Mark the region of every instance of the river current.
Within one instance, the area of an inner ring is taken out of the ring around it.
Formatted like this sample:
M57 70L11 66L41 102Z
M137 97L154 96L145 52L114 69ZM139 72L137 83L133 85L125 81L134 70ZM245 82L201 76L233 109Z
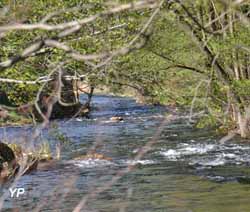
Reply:
M81 200L88 198L81 211L94 211L111 212L115 211L148 212L250 212L250 144L246 140L234 139L222 145L218 143L220 138L215 135L212 130L194 129L182 116L178 117L178 113L163 107L140 105L130 98L98 95L93 98L93 110L90 115L90 119L78 118L68 120L52 121L50 129L43 129L36 145L45 141L51 145L51 149L55 152L55 147L60 141L62 146L61 153L62 159L54 167L41 170L22 176L15 187L25 188L25 194L17 198L11 198L8 192L8 186L3 186L0 192L8 195L3 201L3 211L73 211ZM31 126L9 127L0 128L0 139L20 143L24 145L31 145L26 142L32 135L33 130ZM89 150L94 148L98 154L104 155L113 160L97 159L75 159L80 156L86 155ZM121 116L125 120L118 122L114 122L109 119L113 116ZM173 117L168 121L164 121L166 117ZM141 154L143 146L146 154ZM59 139L59 135L64 139ZM56 126L56 130L52 129Z

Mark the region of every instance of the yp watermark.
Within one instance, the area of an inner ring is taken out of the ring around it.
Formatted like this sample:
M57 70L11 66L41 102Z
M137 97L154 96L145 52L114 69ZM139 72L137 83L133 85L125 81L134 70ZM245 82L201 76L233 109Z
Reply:
M25 189L21 187L17 188L9 188L10 196L12 198L18 198L23 195L25 194Z

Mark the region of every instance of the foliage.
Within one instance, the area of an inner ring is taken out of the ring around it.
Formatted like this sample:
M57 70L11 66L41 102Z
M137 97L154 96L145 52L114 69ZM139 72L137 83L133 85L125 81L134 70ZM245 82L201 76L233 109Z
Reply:
M250 5L246 1L237 3L213 0L179 1L165 2L157 16L144 32L140 34L145 42L141 48L135 48L126 54L115 57L103 67L94 69L90 72L89 67L86 63L72 60L63 68L69 73L89 74L84 78L88 83L95 86L106 86L113 92L126 93L132 89L146 102L155 103L181 105L191 105L197 109L205 108L213 118L209 116L208 122L213 124L224 119L225 113L229 122L234 121L239 127L243 126L239 122L246 118L246 110L249 106L250 66L249 60L250 54L249 24L246 23L249 18L248 12ZM97 18L95 22L88 23L77 33L64 38L59 41L65 43L75 50L83 54L93 54L99 52L112 52L126 45L138 34L154 11L150 8L141 10L129 10ZM67 0L35 1L28 0L24 2L9 6L9 10L0 20L1 24L16 21L31 23L37 23L50 12L57 11L78 6L77 10L63 12L50 18L47 23L54 24L84 18L104 11L112 5L116 5L133 1L122 1L110 2L99 0L87 0L83 1ZM48 74L51 70L51 65L68 59L67 53L57 48L50 48L48 52L28 59L4 70L1 77L29 80ZM25 47L37 37L52 38L56 35L54 31L36 30L29 31L16 31L10 32L1 39L3 43L0 50L1 59L4 60L14 55ZM0 89L6 91L13 102L18 105L25 102L33 100L39 86L35 85L29 86L25 85L1 84ZM8 5L8 1L3 1L0 6ZM98 64L102 60L96 59L93 64ZM118 25L123 25L113 30L109 29ZM27 12L24 14L20 12L24 7ZM242 115L243 119L235 118Z
M77 51L83 54L88 54L92 53L110 51L118 48L126 44L138 31L141 20L148 16L147 12L144 13L144 18L139 18L142 12L128 12L123 13L106 17L102 19L97 19L97 21L86 25L77 35L73 35L65 40L61 39ZM47 1L35 1L27 0L23 2L19 1L14 4L8 1L3 1L0 6L1 8L7 7L8 11L4 17L0 17L0 23L5 24L9 22L15 22L36 23L41 21L48 13L78 7L78 9L60 14L51 18L47 23L52 24L80 19L95 14L102 11L107 7L105 1L99 0L80 1L82 2L72 0L68 1L57 0ZM5 70L1 73L0 77L23 80L34 80L39 77L47 75L51 70L50 65L68 59L64 52L57 49L50 49L48 53L39 55L20 62L14 66ZM17 54L29 44L34 41L34 38L48 37L49 38L54 36L54 32L49 32L38 30L30 31L9 32L6 36L1 39L1 46L0 53L2 62L3 61ZM17 105L33 101L40 85L11 84L1 83L0 90L6 91L10 99ZM83 75L88 70L85 64L81 62L71 61L64 67L66 71L75 71ZM109 28L124 23L124 27L118 28L114 30L108 30ZM93 76L89 76L90 82ZM24 7L27 12L23 13Z

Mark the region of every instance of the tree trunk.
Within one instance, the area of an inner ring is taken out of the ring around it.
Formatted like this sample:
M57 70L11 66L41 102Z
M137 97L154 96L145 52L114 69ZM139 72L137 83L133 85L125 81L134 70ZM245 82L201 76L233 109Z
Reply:
M88 114L91 99L94 88L91 87L90 92L91 93L87 93L88 95L88 99L85 104L84 102L83 105L79 100L79 95L76 90L77 89L76 82L73 80L69 81L62 78L62 84L60 96L62 98L56 100L53 104L52 110L50 116L46 118L53 119L69 118L79 116L87 116ZM52 94L48 94L49 92L47 91L43 93L40 97L39 105L42 112L46 117L49 110L49 107L51 107L51 103L55 97L57 92L57 87L58 85L56 80L51 82L49 86ZM35 110L35 115L38 119L39 120L41 119L41 115ZM88 110L85 109L87 108Z
M0 89L0 105L11 106L12 106L11 102L8 97L5 91L1 91Z

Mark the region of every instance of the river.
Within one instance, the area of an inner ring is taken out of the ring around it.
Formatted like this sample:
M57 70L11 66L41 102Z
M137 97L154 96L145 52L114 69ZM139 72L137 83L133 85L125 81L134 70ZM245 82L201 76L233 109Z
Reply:
M191 126L182 118L177 115L169 121L162 123L165 117L170 115L174 111L158 106L149 106L138 104L131 98L96 95L93 100L93 110L90 115L90 119L78 119L54 121L51 126L56 125L58 130L65 138L61 154L63 159L53 168L38 171L22 176L15 187L25 188L25 194L17 198L12 198L8 194L4 201L3 211L72 211L83 198L89 197L82 211L94 211L111 212L115 211L172 212L250 212L250 144L240 139L235 139L223 145L218 144L218 139L211 130L196 129ZM0 129L0 139L5 139L15 142L23 143L32 133L32 126L6 127ZM95 146L97 152L111 158L113 161L92 159L76 160L75 158L85 154ZM37 143L45 140L49 142L54 151L57 140L50 130L44 129ZM109 121L111 116L122 116L125 121L117 122ZM142 149L146 145L147 152L139 157ZM8 185L2 187L1 192L8 192ZM131 171L126 171L130 167Z

